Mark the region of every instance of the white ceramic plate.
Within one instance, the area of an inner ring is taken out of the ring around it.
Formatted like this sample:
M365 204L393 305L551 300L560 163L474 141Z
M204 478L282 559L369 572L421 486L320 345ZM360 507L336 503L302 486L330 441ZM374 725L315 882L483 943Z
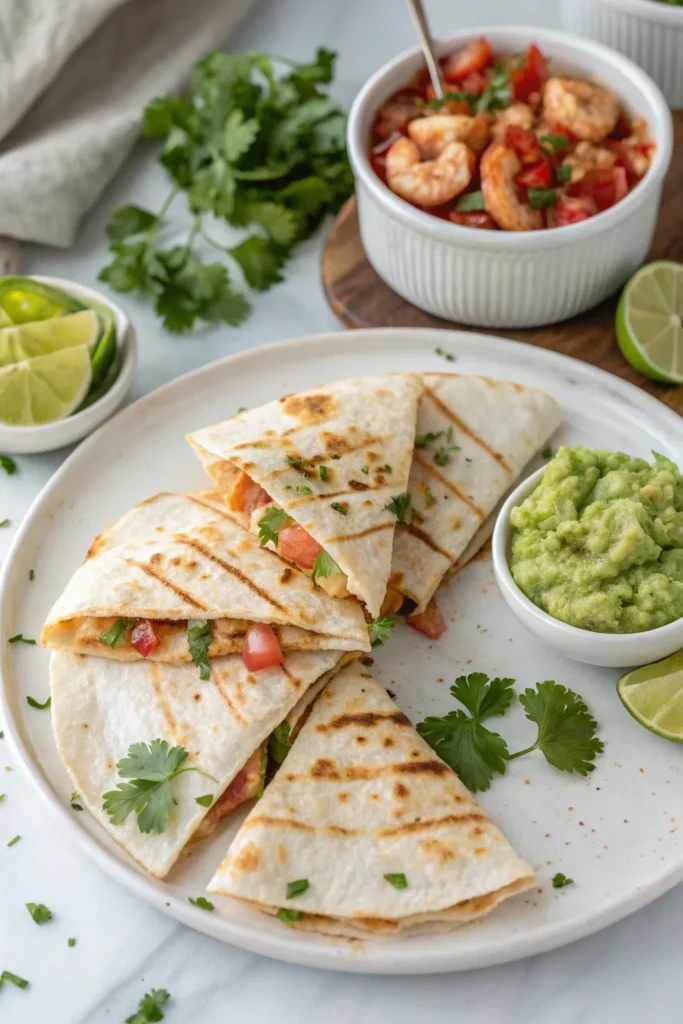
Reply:
M639 908L683 879L683 793L680 782L683 749L647 733L626 712L615 694L616 671L575 664L541 647L511 615L496 590L489 558L480 558L458 575L438 598L450 630L435 644L404 626L386 649L375 652L374 672L414 722L455 706L447 688L458 673L476 670L515 677L519 688L550 677L584 695L599 722L606 749L591 777L584 779L555 771L537 754L512 762L506 776L480 797L483 807L540 875L539 889L509 901L483 921L444 936L351 943L290 931L277 920L215 896L215 913L195 909L187 899L201 894L238 824L233 818L181 860L165 883L147 878L87 815L69 810L70 784L52 740L49 714L28 707L27 693L42 701L48 694L47 653L31 646L0 644L4 730L27 773L70 834L99 865L151 904L203 932L247 949L287 961L354 972L425 973L483 966L538 953L587 935ZM460 371L506 378L545 389L560 401L567 419L555 440L624 450L646 457L652 447L679 460L683 452L683 425L679 417L645 393L593 367L538 348L467 332L388 329L321 335L247 352L207 366L158 390L117 415L74 452L38 498L16 538L5 570L0 601L0 636L38 636L45 615L97 532L131 505L162 489L186 490L206 485L203 473L183 437L186 432L288 392L349 376L396 370ZM534 733L519 707L500 726L512 749L526 747ZM558 870L575 879L575 885L555 891L549 881ZM433 352L437 344L458 357L449 364Z

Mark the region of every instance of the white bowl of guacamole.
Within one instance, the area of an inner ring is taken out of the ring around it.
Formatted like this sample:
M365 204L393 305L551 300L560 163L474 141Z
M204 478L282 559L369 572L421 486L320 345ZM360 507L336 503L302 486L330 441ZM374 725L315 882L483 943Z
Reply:
M494 570L504 599L533 633L577 660L618 667L648 663L683 648L683 475L669 458L654 453L652 462L620 453L576 447L561 447L552 460L512 492L498 516L493 540Z

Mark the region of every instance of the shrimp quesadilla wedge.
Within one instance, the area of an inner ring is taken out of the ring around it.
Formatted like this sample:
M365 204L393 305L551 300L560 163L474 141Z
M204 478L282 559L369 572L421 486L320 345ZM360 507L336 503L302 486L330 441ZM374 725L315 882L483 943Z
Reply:
M563 419L555 399L538 390L507 381L456 374L425 374L409 486L413 513L412 522L396 527L390 584L417 605L417 613L423 612L440 583L472 557L492 532L493 520L489 517L531 458L541 450Z
M189 841L207 836L219 820L263 789L268 738L295 709L305 706L305 693L321 678L321 686L349 656L333 651L287 653L283 663L255 674L249 672L238 654L213 659L209 680L201 682L193 665L172 665L151 661L123 662L53 650L50 665L52 722L59 752L83 803L112 837L154 877L164 878Z
M310 578L261 547L257 539L241 527L222 502L203 495L160 494L132 508L95 540L83 565L78 569L48 616L40 642L56 649L122 661L146 659L175 664L197 662L203 678L207 678L212 658L241 653L247 668L253 671L279 664L288 651L364 651L370 648L368 632L360 606L354 602L335 600L314 584Z
M516 853L451 770L417 734L407 718L368 673L356 664L345 667L325 688L311 710L287 758L264 795L244 821L209 886L209 891L247 901L293 927L337 935L360 936L449 929L480 917L508 897L532 887L535 873Z
M311 574L318 584L339 598L352 594L364 603L373 619L391 609L385 604L395 526L405 512L405 502L422 380L415 374L389 374L344 381L282 398L191 434L188 439L217 486L225 491L228 505L265 544L275 547L281 556Z

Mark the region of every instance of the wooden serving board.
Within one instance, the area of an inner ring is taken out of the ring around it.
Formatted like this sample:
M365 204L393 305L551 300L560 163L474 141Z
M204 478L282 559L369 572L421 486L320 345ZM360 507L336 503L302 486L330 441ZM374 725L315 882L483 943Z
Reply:
M322 255L322 278L325 295L334 313L346 327L357 328L396 326L443 327L461 326L425 313L403 299L381 280L366 258L359 235L356 200L352 196L338 214L327 236ZM534 329L486 330L487 334L496 334L554 350L597 365L647 390L679 413L683 415L683 386L676 387L660 384L650 380L628 365L617 346L614 323L617 300L616 296L584 314L558 324ZM666 258L683 262L683 111L674 114L675 133L674 156L665 183L658 225L649 259Z

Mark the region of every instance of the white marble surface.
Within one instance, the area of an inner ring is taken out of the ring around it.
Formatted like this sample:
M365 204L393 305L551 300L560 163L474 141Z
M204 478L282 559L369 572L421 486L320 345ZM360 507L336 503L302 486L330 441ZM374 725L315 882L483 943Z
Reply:
M628 920L572 946L525 961L465 974L403 979L338 975L275 963L204 938L145 906L102 874L54 828L43 807L19 771L1 774L0 835L0 966L31 980L25 992L6 984L0 992L1 1024L94 1024L124 1021L147 989L165 986L172 994L165 1020L179 1022L278 1024L354 1022L368 1024L384 1017L398 1024L429 1018L442 1021L468 1020L469 1024L585 1024L593 1022L681 1021L676 982L683 953L683 888L677 889ZM230 46L268 49L304 58L321 42L340 51L336 93L347 105L364 78L387 58L413 42L402 0L264 0ZM308 243L289 267L286 282L255 301L255 313L240 330L225 329L187 338L164 335L146 306L124 295L122 303L136 322L142 355L131 399L188 370L229 353L280 338L336 328L318 285L319 238ZM76 244L69 253L37 248L25 250L24 271L66 276L93 285L104 258L103 226L110 210L123 201L157 205L166 187L150 148L142 145L84 225ZM429 0L435 32L468 24L507 21L552 25L559 19L555 0L478 0ZM45 456L19 459L19 475L9 478L0 474L0 515L13 521L0 535L0 556L4 555L23 513L68 452L62 451ZM38 929L25 910L26 901L43 902L53 910L54 920ZM0 767L11 764L6 745L0 740ZM9 849L5 843L18 832L23 838ZM78 940L74 949L66 945L70 935Z

